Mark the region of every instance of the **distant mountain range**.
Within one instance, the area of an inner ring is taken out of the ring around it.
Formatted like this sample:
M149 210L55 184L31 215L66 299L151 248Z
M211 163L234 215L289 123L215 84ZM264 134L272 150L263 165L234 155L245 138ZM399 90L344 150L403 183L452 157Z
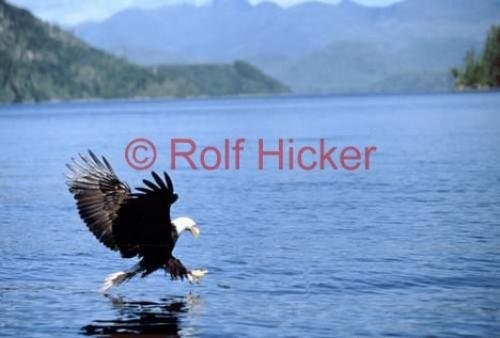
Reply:
M452 89L453 82L449 69L462 64L465 53L470 48L480 49L491 24L500 23L500 0L409 0L386 7L365 7L348 0L336 5L317 2L309 2L287 8L264 2L252 7L246 0L214 0L211 5L198 7L190 5L167 6L152 10L128 9L118 13L103 22L88 22L72 28L76 35L92 45L142 64L209 62L229 62L235 59L247 60L292 87L295 92L322 93L417 91L435 91Z
M27 11L7 4L4 0L0 0L0 102L16 102L95 98L191 96L257 94L267 94L289 92L287 87L263 73L255 67L243 61L236 61L229 64L211 64L145 67L133 64L126 60L109 54L89 46L69 33L39 20Z

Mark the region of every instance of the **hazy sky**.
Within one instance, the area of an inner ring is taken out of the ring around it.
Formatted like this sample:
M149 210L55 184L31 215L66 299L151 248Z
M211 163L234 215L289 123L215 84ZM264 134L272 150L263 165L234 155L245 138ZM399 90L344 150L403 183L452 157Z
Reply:
M146 9L153 8L169 4L189 3L201 6L211 2L211 0L111 0L42 0L7 0L11 3L31 10L35 15L49 21L56 22L65 25L73 25L90 20L102 20L121 10L131 7L137 7ZM358 3L370 6L385 6L403 0L353 0ZM285 7L312 0L249 0L250 3L255 4L265 1L271 1ZM342 0L320 0L326 3L337 3Z

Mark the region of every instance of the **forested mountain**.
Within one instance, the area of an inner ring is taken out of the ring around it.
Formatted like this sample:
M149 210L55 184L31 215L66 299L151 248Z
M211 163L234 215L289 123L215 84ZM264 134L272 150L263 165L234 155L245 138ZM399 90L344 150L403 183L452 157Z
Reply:
M143 64L154 64L166 62L228 62L235 59L247 60L272 76L291 86L295 92L319 93L447 90L453 88L453 79L448 68L461 63L468 48L481 49L487 32L491 24L500 23L500 0L406 0L387 7L366 7L349 0L336 4L309 2L286 8L267 2L252 6L245 0L213 0L211 5L203 6L183 5L167 6L146 10L128 8L101 22L88 22L73 28L75 34L91 44Z
M118 57L89 46L66 31L37 19L30 12L10 5L3 0L0 1L0 102L14 102L93 98L146 97L255 94L281 93L287 92L288 88L260 71L255 67L242 61L237 61L230 64L214 64L146 67L134 64L123 58Z

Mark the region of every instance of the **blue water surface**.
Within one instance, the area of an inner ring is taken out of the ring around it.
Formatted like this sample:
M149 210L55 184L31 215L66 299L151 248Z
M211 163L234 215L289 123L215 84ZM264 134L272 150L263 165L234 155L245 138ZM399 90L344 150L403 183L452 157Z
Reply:
M500 330L500 94L496 93L399 96L333 97L296 97L60 103L0 106L0 337L74 337L80 335L112 336L121 333L193 336L410 337L494 337ZM82 223L64 183L65 162L89 148L108 157L120 177L136 187L148 173L131 169L123 157L127 143L137 137L146 137L157 145L158 159L152 169L170 172L180 198L171 211L174 217L187 214L199 222L203 234L198 241L187 235L180 238L175 253L188 267L206 267L210 272L199 285L171 281L163 272L127 283L103 297L98 291L105 275L131 267L135 261L123 259L97 242ZM279 138L294 139L294 147L317 146L321 137L331 146L377 146L370 170L278 170L271 159L264 171L256 169L257 139L264 138L272 148ZM175 171L170 168L170 140L177 137L192 138L199 147L212 145L223 149L224 139L246 138L240 170L192 170L183 160Z

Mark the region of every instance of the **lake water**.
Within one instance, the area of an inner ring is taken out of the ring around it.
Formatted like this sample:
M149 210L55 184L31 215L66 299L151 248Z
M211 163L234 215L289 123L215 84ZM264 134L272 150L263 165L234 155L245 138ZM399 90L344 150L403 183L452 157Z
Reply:
M0 106L1 145L0 192L0 333L2 337L74 337L80 335L116 336L120 333L196 336L455 337L494 337L500 330L500 93L404 96L330 97L133 101ZM120 177L136 187L150 173L131 169L123 158L127 143L138 136L148 138L157 145L158 157L153 169L169 171L180 196L172 211L173 216L188 215L197 220L203 233L198 241L185 234L178 243L175 253L188 267L206 267L210 272L199 285L171 281L161 272L114 289L106 298L98 292L105 275L131 267L135 261L122 259L97 242L82 223L64 183L65 162L89 148L108 157ZM277 170L271 161L265 171L256 168L257 139L264 138L270 147L280 138L294 138L294 146L316 145L321 137L331 145L377 146L370 169L350 172L343 170ZM191 138L200 146L214 145L222 148L224 139L246 138L240 170L191 170L182 160L177 170L170 170L170 139L177 137Z

